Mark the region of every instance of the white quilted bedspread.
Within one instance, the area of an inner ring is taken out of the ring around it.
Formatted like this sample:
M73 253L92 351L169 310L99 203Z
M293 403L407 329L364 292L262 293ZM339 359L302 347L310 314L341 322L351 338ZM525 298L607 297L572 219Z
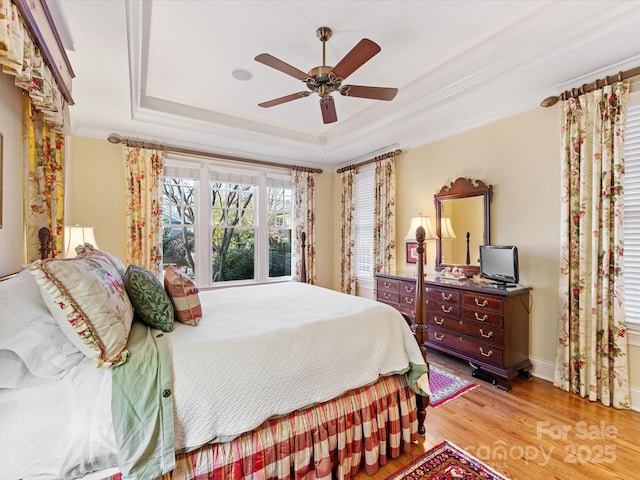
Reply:
M419 348L402 316L391 307L371 300L346 295L330 290L305 284L292 282L199 292L204 316L197 328L177 323L169 338L172 359L175 436L176 450L192 449L214 440L224 441L256 427L269 417L284 414L315 403L328 400L351 389L372 383L381 375L406 370L409 363L424 364ZM418 384L428 394L428 380L425 375Z

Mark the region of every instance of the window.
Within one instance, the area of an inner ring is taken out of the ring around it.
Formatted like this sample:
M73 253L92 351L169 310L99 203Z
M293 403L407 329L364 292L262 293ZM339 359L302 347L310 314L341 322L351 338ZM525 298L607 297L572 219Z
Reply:
M355 274L357 282L369 287L373 287L374 267L373 263L374 203L375 199L374 180L374 166L370 165L361 169L356 175L354 186L354 212L353 220L355 235L355 245L353 257Z
M263 282L272 279L291 278L292 204L291 176L263 170L238 169L204 162L187 168L179 168L180 161L168 158L164 173L163 208L164 227L163 238L164 265L176 265L197 281L198 285L210 285L225 282Z
M624 192L624 269L625 309L627 322L630 327L640 330L640 102L628 105L625 139L625 169Z
M163 267L170 265L175 266L194 279L196 267L195 260L195 252L196 198L199 173L197 169L185 169L180 172L176 169L169 169L169 177L166 173L163 182L163 200L162 204L163 212L163 235L162 239L163 253Z

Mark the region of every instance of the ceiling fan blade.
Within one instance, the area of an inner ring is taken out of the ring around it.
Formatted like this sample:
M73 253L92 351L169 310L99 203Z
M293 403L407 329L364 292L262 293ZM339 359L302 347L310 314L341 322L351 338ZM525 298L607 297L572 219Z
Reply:
M394 99L398 91L398 88L375 87L371 86L345 85L339 89L340 94L347 96L389 101Z
M269 54L264 53L255 57L255 60L268 66L280 71L293 77L306 82L308 78L310 78L308 74L288 64L283 61L276 58Z
M268 101L259 104L260 107L267 108L291 101L301 98L303 98L313 93L309 91L302 91L296 93L281 97Z
M334 100L330 95L320 99L320 105L322 113L323 121L324 124L332 123L337 121L337 115Z
M360 41L349 53L347 53L333 69L332 71L335 75L343 80L345 79L375 55L381 51L381 47L371 40L365 38Z

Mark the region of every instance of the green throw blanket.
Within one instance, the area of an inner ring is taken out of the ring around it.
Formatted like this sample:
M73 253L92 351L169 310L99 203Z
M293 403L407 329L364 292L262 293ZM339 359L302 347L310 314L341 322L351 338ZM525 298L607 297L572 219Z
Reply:
M134 320L127 345L130 355L126 363L113 369L112 376L112 413L116 442L119 450L118 457L118 465L123 479L145 480L157 478L175 468L175 459L173 429L173 410L171 382L170 356L166 337L161 330L152 329L138 321Z

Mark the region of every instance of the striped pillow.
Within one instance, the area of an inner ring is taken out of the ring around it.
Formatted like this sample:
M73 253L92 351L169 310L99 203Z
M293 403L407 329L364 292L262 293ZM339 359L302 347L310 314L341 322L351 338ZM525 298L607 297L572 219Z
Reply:
M165 268L164 281L164 286L173 304L175 312L175 318L182 323L189 325L196 326L202 317L202 311L197 288L192 280L173 266L169 266Z

